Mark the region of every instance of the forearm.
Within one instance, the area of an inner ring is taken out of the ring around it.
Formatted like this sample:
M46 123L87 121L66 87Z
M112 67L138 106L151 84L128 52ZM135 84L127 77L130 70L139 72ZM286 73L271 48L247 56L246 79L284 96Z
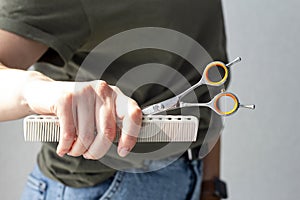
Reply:
M1 94L0 103L0 121L4 121L17 119L31 114L35 113L29 106L25 97L24 92L29 83L34 80L52 80L45 76L40 73L32 71L28 71L8 68L1 64L0 67L0 90Z
M200 199L203 200L219 200L220 198L213 195L214 193L214 188L211 188L211 184L214 179L215 178L220 176L220 139L219 139L209 154L204 158L203 163L204 164L203 169L203 179L201 191L201 195Z
M219 177L220 175L220 139L219 139L212 150L211 151L203 160L204 165L203 166L203 181L207 180L211 180L215 177Z

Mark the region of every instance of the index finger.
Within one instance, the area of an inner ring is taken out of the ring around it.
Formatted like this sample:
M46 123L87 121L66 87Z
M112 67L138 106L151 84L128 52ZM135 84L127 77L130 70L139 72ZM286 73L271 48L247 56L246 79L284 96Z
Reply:
M135 145L139 134L142 121L142 112L140 108L137 103L133 100L127 97L125 97L125 98L127 102L126 104L123 103L122 109L118 109L119 104L117 104L117 111L118 115L121 115L122 123L121 135L119 141L118 150L118 154L122 157L123 157L127 156L130 151L132 150ZM127 107L125 106L123 105L127 105Z
M74 120L73 112L72 99L72 95L66 95L63 99L59 110L57 114L59 118L59 122L61 126L61 132L58 146L57 147L57 154L62 157L65 154L69 152L75 139L76 139L76 130Z

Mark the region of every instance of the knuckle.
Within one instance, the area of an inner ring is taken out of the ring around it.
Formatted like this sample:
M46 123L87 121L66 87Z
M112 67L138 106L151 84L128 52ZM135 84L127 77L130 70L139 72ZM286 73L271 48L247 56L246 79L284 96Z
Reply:
M62 140L67 141L74 140L75 136L74 138L74 133L72 132L65 132L62 137Z
M98 84L98 88L97 91L100 95L109 96L110 96L112 92L112 88L104 81L100 81Z
M117 94L123 94L120 89L116 86L112 86L114 85L110 86L109 86L112 90L113 91Z
M129 117L135 121L138 122L140 122L142 118L142 112L141 108L137 107L134 108L133 107L129 113Z
M61 103L63 104L67 104L71 102L72 102L72 101L74 94L69 92L64 94L63 94L60 100Z
M109 141L113 141L115 138L115 128L110 128L108 127L104 129L103 132L103 136L109 140Z
M81 95L87 96L88 95L92 95L94 91L93 87L91 86L93 85L88 85L84 87L81 92L83 94Z
M73 99L74 95L71 93L65 93L60 97L59 98L55 104L50 106L50 110L51 112L56 114L59 115L70 105L72 104Z
M108 83L107 82L103 80L99 80L98 84L100 88L102 86L103 87L107 87L108 85Z
M82 144L87 145L91 144L95 137L93 133L89 133L91 134L85 134L84 136L80 137L80 139Z
M107 90L109 86L108 86L107 82L103 81L99 81L98 85L98 89L99 91L106 90Z

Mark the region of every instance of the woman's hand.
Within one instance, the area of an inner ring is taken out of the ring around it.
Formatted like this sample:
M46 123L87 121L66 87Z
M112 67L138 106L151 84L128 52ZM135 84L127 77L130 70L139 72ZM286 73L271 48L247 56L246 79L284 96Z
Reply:
M60 157L66 154L73 156L79 156L83 155L86 159L101 159L109 149L116 136L117 121L122 121L122 132L118 146L118 152L120 156L125 157L132 149L136 142L142 120L142 111L134 100L124 95L117 87L108 85L106 82L100 80L89 82L59 82L51 80L37 80L29 82L26 88L24 95L27 103L33 112L40 114L53 114L59 117L61 131L60 140L57 149L57 153Z

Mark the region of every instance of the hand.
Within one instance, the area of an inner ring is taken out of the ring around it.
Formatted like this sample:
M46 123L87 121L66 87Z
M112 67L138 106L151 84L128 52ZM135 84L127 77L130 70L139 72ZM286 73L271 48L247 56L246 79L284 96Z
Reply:
M83 155L86 159L101 159L109 149L116 136L116 122L120 120L122 123L122 132L118 146L118 152L120 156L125 157L132 149L136 142L142 120L142 114L141 110L135 101L124 95L116 86L109 86L105 81L79 82L59 82L46 80L44 81L34 81L28 85L25 96L28 104L35 113L42 114L53 114L59 117L61 132L59 143L57 147L57 153L60 157L66 154L73 156L79 156ZM98 134L95 135L95 128Z

